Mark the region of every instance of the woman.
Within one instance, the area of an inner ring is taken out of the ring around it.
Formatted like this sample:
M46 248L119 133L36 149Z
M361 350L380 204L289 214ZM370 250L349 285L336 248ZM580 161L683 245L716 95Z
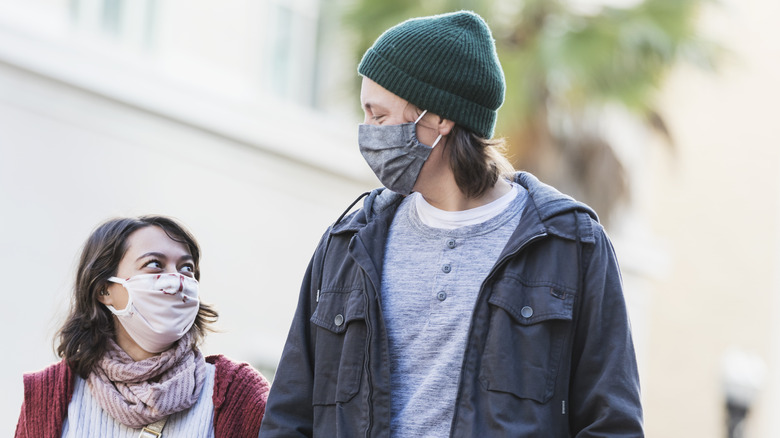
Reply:
M216 437L257 437L269 389L268 381L248 364L235 362L221 355L204 357L197 347L218 315L215 309L199 301L198 287L200 250L193 236L172 219L156 216L111 220L99 226L87 240L80 259L71 310L59 334L57 353L63 360L41 371L24 376L24 399L15 437Z

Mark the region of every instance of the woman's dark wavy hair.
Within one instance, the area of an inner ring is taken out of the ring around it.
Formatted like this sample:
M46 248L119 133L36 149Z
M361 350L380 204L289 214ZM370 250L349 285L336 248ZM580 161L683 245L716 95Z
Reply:
M184 227L171 218L160 216L144 216L136 218L118 218L109 220L97 227L88 238L83 248L77 271L73 298L67 319L57 335L59 341L56 350L57 354L65 359L72 371L84 378L88 376L97 362L105 353L108 339L114 337L115 332L113 315L106 306L98 301L98 293L109 286L108 278L116 276L119 264L128 248L127 239L134 231L151 226L158 226L173 240L185 245L193 258L195 280L200 278L199 264L200 250L197 241ZM210 325L218 319L218 313L210 306L202 301L192 329L197 343L201 343L207 331L213 331Z

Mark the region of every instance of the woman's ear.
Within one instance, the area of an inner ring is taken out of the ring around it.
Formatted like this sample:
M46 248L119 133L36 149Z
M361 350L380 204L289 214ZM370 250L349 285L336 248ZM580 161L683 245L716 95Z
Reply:
M111 284L106 282L100 285L97 294L97 298L99 302L105 305L113 305L113 298L109 289Z
M440 117L439 116L438 129L438 133L443 136L448 136L455 124L454 121Z
M105 305L111 305L110 293L106 290L105 289L100 291L99 291L97 295L97 298L99 302Z

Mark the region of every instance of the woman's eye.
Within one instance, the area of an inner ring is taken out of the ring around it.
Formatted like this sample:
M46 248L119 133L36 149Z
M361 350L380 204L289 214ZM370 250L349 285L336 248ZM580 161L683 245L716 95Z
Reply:
M146 263L145 263L143 267L146 268L162 269L162 265L159 261L155 260L151 260Z
M194 266L189 264L182 266L180 269L181 272L190 274L194 273Z

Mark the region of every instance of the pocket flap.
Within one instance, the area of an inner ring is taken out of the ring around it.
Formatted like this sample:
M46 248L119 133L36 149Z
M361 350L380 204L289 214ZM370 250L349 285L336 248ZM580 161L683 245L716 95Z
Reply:
M320 327L335 333L341 333L345 331L349 323L356 320L363 320L366 316L366 305L364 295L361 290L352 290L350 291L325 291L321 292L317 307L310 320L314 324Z
M575 295L572 291L550 284L530 286L514 278L504 278L496 283L488 302L491 304L502 308L520 324L529 325L548 320L571 320Z

